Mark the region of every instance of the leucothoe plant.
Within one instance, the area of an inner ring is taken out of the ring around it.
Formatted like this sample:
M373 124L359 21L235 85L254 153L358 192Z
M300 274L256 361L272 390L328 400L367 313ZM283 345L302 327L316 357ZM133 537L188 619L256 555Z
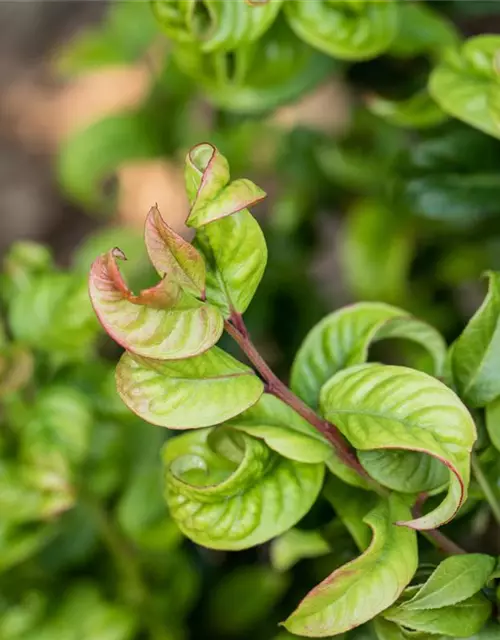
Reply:
M290 634L313 637L337 636L369 622L380 640L450 638L500 639L495 600L496 558L483 554L467 553L438 529L485 499L500 522L499 504L486 469L500 443L500 375L498 339L500 316L500 274L489 273L489 293L478 312L449 350L438 330L398 308L380 303L359 303L333 312L311 329L295 357L289 387L277 378L254 346L243 318L266 268L267 252L264 235L248 208L264 198L264 192L247 179L231 179L227 160L211 144L199 144L186 155L185 179L190 205L187 225L196 231L191 244L176 233L153 206L145 223L145 245L160 282L134 295L118 270L124 255L117 247L94 260L88 287L96 314L109 335L126 349L116 369L117 389L126 406L149 423L185 432L169 439L164 448L165 495L171 514L184 534L198 544L218 550L241 550L273 540L270 553L277 565L289 563L291 554L320 555L336 544L334 537L293 528L320 499L327 499L359 549L360 556L338 568L306 595L283 623ZM370 346L387 338L410 340L428 352L427 372L408 367L367 362ZM419 565L419 541L426 538L445 554L438 566ZM224 331L235 341L251 366L244 364L216 345ZM468 497L472 469L475 491Z

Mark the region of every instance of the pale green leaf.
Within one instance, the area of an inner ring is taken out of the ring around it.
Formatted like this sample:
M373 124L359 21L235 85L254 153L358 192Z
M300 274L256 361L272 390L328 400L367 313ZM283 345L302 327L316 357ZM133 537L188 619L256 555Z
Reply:
M360 557L338 569L309 593L286 621L284 625L290 632L311 637L324 637L338 634L352 629L368 621L393 604L415 573L418 562L416 533L410 529L395 526L393 522L407 519L410 515L409 509L395 494L387 500L381 500L378 506L365 516L365 522L373 529L373 539L370 546Z
M127 349L139 355L162 360L189 358L207 350L217 342L223 330L223 318L216 308L206 303L201 302L180 289L179 285L173 280L165 279L153 288L146 290L135 296L129 291L118 269L115 257L124 257L117 249L96 259L92 266L89 281L89 293L95 312L106 330L113 339Z
M202 257L196 249L179 235L165 222L156 206L151 208L145 223L145 242L150 259L160 276L167 274L179 284L184 290L198 297L203 297L205 292L205 265Z
M312 46L334 57L349 60L361 60L373 58L388 48L396 35L398 14L397 5L393 0L382 0L378 2L354 3L344 0L333 3L322 0L309 0L305 2L286 2L285 7L285 14L292 29L300 38Z
M434 609L456 604L471 597L485 586L495 566L495 558L482 554L467 554L447 558L443 560L415 596L401 605L404 610L415 610Z
M247 410L231 420L229 424L232 428L242 431L253 437L263 439L269 447L281 455L296 461L314 463L324 462L331 457L331 446L316 429L294 411L291 407L272 395L265 393L260 397L259 401Z
M382 617L378 616L373 621L373 626L375 630L378 640L407 640L407 637L396 623L391 622L387 620ZM419 637L418 640L422 640Z
M492 621L484 627L480 631L466 640L498 640L500 637L500 625Z
M263 391L264 385L252 370L215 346L205 353L185 360L161 361L144 358L127 353L122 356L116 370L117 388L122 399L129 408L146 421L157 425L174 429L185 429L209 426L220 423L233 417L257 402Z
M447 496L438 507L425 516L401 524L420 529L430 529L449 521L455 514L466 498L470 474L470 453L476 438L475 425L469 413L454 392L436 379L421 372L404 367L371 364L356 366L338 373L322 388L320 403L323 415L337 427L358 451L389 450L389 459L394 462L390 452L395 449L426 454L434 457L448 467L450 476Z
M432 634L450 636L458 638L467 638L471 635L480 631L490 616L492 607L491 603L482 594L478 593L473 596L455 605L434 609L411 610L398 606L393 607L384 612L383 617L415 631L431 633Z
M461 397L473 407L483 407L500 395L500 370L498 363L500 356L500 274L491 271L488 275L489 279L488 293L482 305L471 319L462 333L451 347L451 365L454 382Z
M320 557L326 555L331 551L330 546L323 535L319 531L313 530L302 530L294 528L285 533L272 541L270 548L270 558L272 566L278 571L287 571L302 559Z
M401 309L384 304L367 302L348 306L327 316L314 327L306 337L296 356L292 369L291 378L291 389L312 407L317 407L321 386L336 372L347 367L367 361L369 347L372 342L386 338L406 338L420 344L433 356L435 375L441 375L446 353L446 346L442 337L433 327L409 315Z
M246 310L252 299L264 273L267 261L267 248L264 236L259 225L247 209L243 210L214 222L199 230L194 243L205 258L207 270L207 300L219 308L225 316L229 316L233 310L241 314Z
M350 533L359 549L363 552L369 545L371 537L370 527L363 519L367 512L373 504L375 497L374 495L360 489L348 485L333 477L328 477L324 491L324 496L330 502L339 518Z
M429 85L431 94L444 111L476 128L498 138L500 137L500 79L498 63L498 52L500 48L500 37L496 35L482 35L468 39L460 48L454 48L449 51L431 73Z
M485 421L488 434L492 444L500 452L500 397L485 406Z
M324 465L299 463L280 456L267 447L264 442L228 428L196 430L170 440L165 447L163 456L166 468L166 499L172 515L185 535L198 544L215 549L237 550L255 546L281 534L296 524L309 510L314 503L322 485Z
M400 100L395 100L387 99L377 95L369 96L367 100L367 106L370 111L395 126L407 128L423 129L436 126L446 120L448 116L432 98L429 94L428 90L424 89L414 94L408 98Z

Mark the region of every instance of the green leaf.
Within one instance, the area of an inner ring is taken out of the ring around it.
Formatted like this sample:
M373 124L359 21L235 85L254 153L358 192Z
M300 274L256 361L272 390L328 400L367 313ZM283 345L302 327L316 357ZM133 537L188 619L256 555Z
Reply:
M26 386L32 377L34 366L33 356L28 350L16 345L3 346L0 338L0 398L5 395L13 393L21 389Z
M303 94L311 90L328 76L336 65L332 59L319 53L295 37L283 19L278 19L272 28L259 40L241 46L230 52L219 51L206 54L189 45L178 46L173 52L177 64L184 74L193 79L199 87L215 105L224 110L238 113L255 114L270 110L299 98Z
M354 204L345 220L341 242L339 242L341 266L348 284L357 298L368 300L378 300L390 302L400 302L406 297L408 274L413 252L413 241L407 230L388 208L382 202L375 200L363 200ZM384 246L384 252L380 251L381 242Z
M203 298L205 294L205 265L202 257L195 248L172 229L163 219L157 207L151 208L146 220L145 229L145 241L149 256L152 263L161 277L167 274L185 290L195 296Z
M326 555L331 551L329 543L325 539L320 532L313 530L302 530L294 528L285 533L272 541L270 548L270 557L271 563L274 569L281 572L290 570L297 562L303 559L320 557Z
M0 524L0 572L4 572L13 567L25 561L39 552L42 547L48 543L55 533L55 528L50 525L38 525L26 526L12 525L3 521Z
M190 358L207 350L217 342L223 330L223 318L215 307L197 300L190 295L182 291L177 283L167 277L154 287L143 291L137 297L131 293L124 281L117 266L116 259L125 257L117 248L96 259L92 266L89 281L89 292L94 309L101 323L113 339L127 349L139 355L163 360Z
M387 99L377 95L369 96L367 100L367 107L374 114L384 119L391 124L398 127L421 129L435 126L441 123L447 119L447 115L432 98L426 88L416 93L410 97L402 100L395 100Z
M258 625L275 609L282 597L288 585L288 580L286 576L272 571L269 567L261 566L242 566L227 574L211 589L208 598L210 626L218 634L234 638L239 637Z
M466 640L497 640L500 636L500 626L492 621L484 627L480 631Z
M157 33L157 27L151 14L143 5L125 2L110 5L108 12L103 23L96 28L87 29L80 33L64 46L58 54L56 61L58 69L63 73L74 74L113 65L122 65L135 62L151 45Z
M158 21L169 38L181 44L189 44L194 47L198 46L204 52L232 50L259 39L269 28L277 16L283 0L268 0L264 2L221 2L217 0L204 0L200 2L193 0L152 0L152 9Z
M490 602L481 594L479 593L455 605L434 609L411 610L398 606L393 607L384 612L384 617L405 627L416 631L455 637L467 638L471 635L480 631L490 616L492 607Z
M81 359L92 350L100 329L89 302L85 279L68 273L51 272L42 274L29 280L24 288L13 297L9 309L9 323L14 336L20 343L50 354L55 360L76 361Z
M500 138L500 78L498 68L498 51L500 47L500 37L496 35L482 35L468 39L461 47L449 51L431 73L429 85L431 94L445 112L495 137Z
M446 352L446 346L440 334L429 325L410 316L404 311L395 307L379 303L359 303L339 310L327 316L314 327L306 337L296 356L291 372L291 386L293 391L312 407L317 407L320 388L333 374L342 369L366 361L370 344L384 338L406 338L420 344L430 352L434 361L435 376L441 375Z
M172 429L184 429L211 426L232 418L257 402L263 391L263 383L251 369L216 347L200 355L184 360L160 361L143 358L127 353L122 356L116 370L117 388L122 399L129 408L147 422Z
M483 303L451 348L451 365L454 382L461 397L473 407L483 407L500 395L500 373L498 367L498 359L500 355L500 274L493 272L488 273L489 282L487 295Z
M170 440L165 447L163 456L166 468L166 499L172 514L184 534L198 544L215 549L238 550L258 545L281 534L296 524L309 510L314 503L321 488L325 465L300 463L281 457L270 449L262 441L233 430L221 427L213 429L197 430Z
M271 394L264 393L256 403L247 410L231 420L228 424L233 428L246 433L255 438L263 439L268 447L285 457L299 462L318 463L327 461L331 456L331 446L316 429L300 416L289 406Z
M446 558L442 561L427 581L411 599L403 603L400 607L406 610L425 610L438 608L456 604L471 597L483 588L488 581L495 567L495 558L482 554L468 554Z
M485 406L485 421L488 434L492 444L500 452L500 398L499 398Z
M310 592L286 621L284 625L289 631L295 634L313 637L322 637L339 634L352 629L370 620L392 604L410 581L416 571L418 560L416 534L409 529L395 526L394 522L406 519L410 514L408 507L395 495L391 495L387 501L383 500L365 518L365 522L373 529L373 539L371 545L360 557L338 569Z
M379 616L373 620L373 624L378 640L407 640L407 636L403 632L398 625ZM433 640L431 639L424 639L419 637L418 640Z
M308 0L308 2L287 2L284 8L285 14L291 27L297 36L312 46L334 57L349 60L363 60L373 58L388 49L397 32L398 6L391 0L383 0L379 2L359 2L353 3L348 0L333 3L323 0Z
M373 506L374 496L370 493L348 485L333 477L328 477L324 491L324 495L333 507L337 515L352 536L358 548L363 551L369 546L371 535L370 527L363 519L367 512Z
M467 410L453 391L437 380L421 372L403 367L370 364L357 366L337 373L322 389L320 403L323 415L338 428L355 448L361 451L384 450L389 449L388 456L390 463L394 463L392 449L416 452L421 455L428 454L448 467L450 477L447 496L434 510L422 517L406 522L398 523L418 529L432 529L452 519L466 498L470 474L470 453L476 438L475 424ZM401 474L406 475L404 459L401 455Z

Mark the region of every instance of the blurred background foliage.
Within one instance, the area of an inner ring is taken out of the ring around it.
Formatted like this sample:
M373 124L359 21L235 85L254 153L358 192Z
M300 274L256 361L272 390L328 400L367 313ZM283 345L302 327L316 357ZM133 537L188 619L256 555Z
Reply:
M205 139L220 147L237 177L249 177L267 191L269 198L255 209L270 248L266 276L247 315L247 324L270 364L286 380L293 355L308 329L327 312L355 300L380 300L400 306L433 323L451 341L483 297L482 272L500 268L500 88L498 55L500 35L478 41L470 37L500 31L500 5L489 2L372 2L368 0L255 1L155 0L148 2L4 4L2 52L0 244L2 254L0 348L0 640L178 640L201 637L282 640L292 637L277 626L299 597L333 569L357 554L353 542L325 500L296 529L269 545L235 555L205 550L186 543L167 514L162 497L159 450L167 432L142 422L122 406L115 393L113 371L119 352L100 331L87 297L86 274L95 255L117 245L128 255L127 275L134 287L152 282L141 240L143 219L156 201L167 222L187 235L182 163L188 147ZM466 548L499 553L473 485L463 516L450 525L454 538L466 537ZM414 360L422 355L393 344L385 347L383 358ZM352 631L350 639L373 640L371 629ZM495 458L487 469L498 486ZM331 538L344 541L337 550L328 543Z

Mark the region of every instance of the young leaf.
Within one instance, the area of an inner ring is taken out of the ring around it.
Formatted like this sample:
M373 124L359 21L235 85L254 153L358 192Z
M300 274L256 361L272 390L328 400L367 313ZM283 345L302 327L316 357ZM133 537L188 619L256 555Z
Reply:
M451 348L451 364L453 379L460 395L466 402L475 407L483 407L500 395L500 371L498 365L500 354L500 273L490 272L488 276L489 282L487 295L483 303Z
M244 313L252 299L264 273L267 261L267 248L264 236L259 225L248 210L244 209L235 214L212 223L198 231L194 244L204 256L207 268L207 299L227 317L233 311Z
M122 399L129 408L147 422L172 429L184 429L211 426L232 418L257 402L263 391L263 383L250 369L217 347L214 347L207 352L185 360L161 361L144 358L126 352L121 358L116 369L117 388Z
M193 47L198 46L204 52L209 52L223 50L233 50L259 39L271 25L278 13L283 0L268 0L264 2L221 2L217 0L204 0L200 3L195 0L177 0L173 2L169 0L152 0L153 11L158 21L169 38L181 44L189 44ZM198 16L198 12L202 13L203 20Z
M278 571L287 571L291 568L299 561L306 558L314 558L326 555L330 552L330 545L318 531L312 530L302 530L293 528L289 530L281 536L272 541L270 548L270 558L272 566Z
M368 513L364 521L373 529L373 539L370 546L360 557L338 569L310 592L283 625L292 633L312 637L324 637L338 634L352 629L371 619L395 602L400 594L410 581L416 571L418 562L416 534L409 529L393 526L395 521L407 519L410 515L409 509L397 495L391 495L388 500L381 500L377 507Z
M448 467L450 477L447 496L440 505L428 514L417 519L398 523L417 529L431 529L445 523L453 517L466 498L470 472L470 453L476 438L475 424L467 410L453 391L437 380L421 372L403 367L371 364L356 366L338 373L322 388L320 402L323 415L338 427L352 445L360 451L383 450L389 449L388 456L392 464L391 450L397 449L431 455ZM400 459L403 477L406 473L403 455Z
M219 428L194 431L170 440L165 447L163 456L166 467L166 500L173 516L183 533L197 543L213 549L237 550L255 546L281 534L296 524L309 510L315 501L322 484L325 465L300 463L281 457L270 449L261 441L228 428Z
M492 444L500 452L500 397L494 401L487 405L485 409L485 421L488 434Z
M124 258L123 254L116 249L96 259L92 266L89 281L89 292L94 309L101 323L113 339L127 349L139 355L165 360L193 357L207 350L217 342L223 330L223 319L218 310L208 304L200 302L188 294L182 291L176 282L167 278L151 289L145 290L135 297L128 289L118 269L116 258Z
M145 243L151 261L160 276L163 277L167 274L186 291L198 297L203 297L205 292L205 265L202 257L195 247L186 241L170 227L163 219L157 207L151 208L145 223Z
M386 338L406 338L422 345L433 356L435 375L441 375L446 353L446 346L442 337L433 327L408 315L405 311L382 303L359 303L339 310L327 316L314 327L306 337L297 354L292 368L291 379L291 389L312 407L317 407L321 386L334 374L341 369L367 361L369 345L373 342Z
M452 556L442 561L427 581L411 599L400 605L400 609L411 610L428 610L457 604L471 597L479 591L486 585L495 566L495 558L482 554L466 554L468 555Z
M396 606L389 609L382 615L387 619L415 631L461 638L466 638L480 631L491 615L492 605L482 594L478 593L473 596L455 605L434 609L409 610L403 607Z
M191 208L187 221L188 226L199 228L212 222L241 211L263 199L266 195L264 191L247 179L239 179L229 183L230 175L227 160L211 144L203 143L191 149L186 158L185 177Z
M445 112L493 136L500 138L500 77L498 71L498 51L500 47L500 37L496 35L484 35L468 39L460 49L450 49L431 73L429 85L431 94Z
M286 404L271 394L263 394L257 403L227 423L233 428L246 433L253 437L263 439L268 446L281 455L299 462L317 463L324 462L331 457L331 445L305 420Z
M385 0L353 5L348 0L333 3L322 0L309 0L305 2L286 2L284 10L289 23L296 35L312 46L334 57L349 60L361 60L373 58L388 48L396 35L398 11L397 4L391 0Z

